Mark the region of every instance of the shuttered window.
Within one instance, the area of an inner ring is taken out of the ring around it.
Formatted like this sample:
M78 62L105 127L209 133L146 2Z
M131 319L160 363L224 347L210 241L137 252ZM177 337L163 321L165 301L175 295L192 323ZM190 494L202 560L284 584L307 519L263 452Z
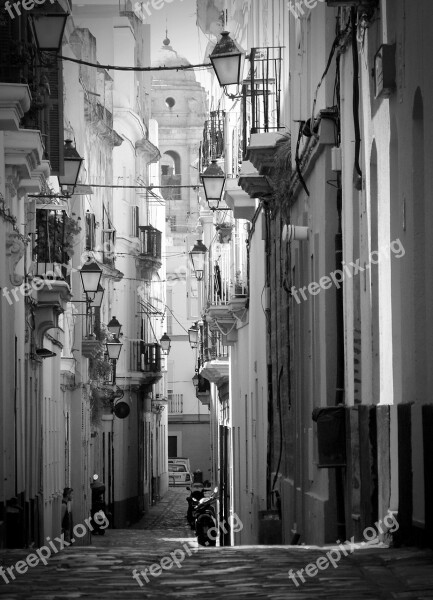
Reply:
M96 224L95 215L87 211L86 216L86 250L93 250L95 246L95 228Z

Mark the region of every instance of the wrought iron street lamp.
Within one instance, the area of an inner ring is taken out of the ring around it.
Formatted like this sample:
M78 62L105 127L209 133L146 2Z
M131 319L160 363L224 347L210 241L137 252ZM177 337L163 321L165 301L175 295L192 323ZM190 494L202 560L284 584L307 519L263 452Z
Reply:
M84 160L79 154L73 145L71 140L66 140L64 148L64 175L59 175L58 178L60 186L65 186L75 188L81 167Z
M199 330L196 322L192 327L188 329L189 342L192 349L193 349L197 348L198 344L198 336Z
M106 346L109 359L117 361L118 360L120 355L121 349L123 345L116 336L112 341L106 342Z
M167 334L165 332L160 341L161 350L168 355L171 349L171 340Z
M99 286L102 274L102 271L96 262L91 262L89 261L83 265L80 271L80 275L82 283L83 289L86 295L93 294L97 294L99 290Z
M244 67L246 54L239 44L232 39L227 31L221 32L221 38L216 45L213 51L209 57L218 80L221 87L234 84L240 85L243 80Z
M199 376L197 371L196 370L195 374L192 379L193 384L195 388L197 388L199 384Z
M211 210L216 210L218 207L221 200L225 185L226 177L223 171L215 159L214 159L201 176L201 182L202 180L206 200Z
M199 281L203 279L204 269L204 265L205 255L208 249L203 243L202 240L197 240L197 242L189 253L193 267L196 277Z
M33 8L29 16L32 26L37 46L40 51L50 51L57 52L61 49L64 32L67 20L70 14L69 12L65 12L57 2L53 5L52 1L48 8Z
M113 316L107 326L108 331L116 337L119 337L122 326L115 316Z

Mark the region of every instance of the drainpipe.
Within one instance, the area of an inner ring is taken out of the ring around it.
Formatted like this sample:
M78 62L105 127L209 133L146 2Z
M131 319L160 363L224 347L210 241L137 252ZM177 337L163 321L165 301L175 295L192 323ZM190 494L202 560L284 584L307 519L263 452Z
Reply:
M345 403L344 392L345 382L344 377L345 373L344 352L344 315L343 292L343 284L336 291L336 328L337 336L336 351L337 359L336 382L335 404L340 405ZM344 467L336 467L335 471L336 477L336 498L337 520L337 528L339 539L346 540L345 510ZM335 261L336 269L340 270L344 269L342 264L343 258L342 233L341 215L342 213L342 198L341 177L338 173L337 207L338 219L338 232L335 237Z

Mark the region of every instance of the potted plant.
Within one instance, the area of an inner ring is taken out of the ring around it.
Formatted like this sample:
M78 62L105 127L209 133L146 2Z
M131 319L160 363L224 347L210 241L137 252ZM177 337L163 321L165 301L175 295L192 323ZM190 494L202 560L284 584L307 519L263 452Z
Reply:
M217 224L216 227L218 238L219 243L227 243L231 241L233 225L229 222L222 222L224 223Z

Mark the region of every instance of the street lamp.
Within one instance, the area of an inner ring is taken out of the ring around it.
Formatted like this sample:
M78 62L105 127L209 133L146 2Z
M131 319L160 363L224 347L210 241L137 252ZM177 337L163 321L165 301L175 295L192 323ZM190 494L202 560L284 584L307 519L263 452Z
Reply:
M212 65L221 87L235 84L237 85L242 84L246 52L229 36L229 32L225 31L221 33L221 38L216 45L209 58L210 58Z
M86 295L93 294L98 294L100 281L102 275L102 271L98 265L94 262L86 262L82 267L80 271L80 275L82 283L83 289Z
M197 388L199 384L199 376L197 371L196 370L195 374L192 379L193 384L195 388Z
M171 347L171 340L167 334L165 332L160 341L161 350L167 354L168 355L170 351Z
M60 186L74 187L76 186L81 166L84 160L79 154L73 145L71 140L66 140L64 148L64 175L59 175L58 178Z
M107 326L108 331L116 337L120 335L121 328L122 326L115 316L113 316Z
M121 349L123 345L119 340L117 337L114 337L113 341L108 342L107 340L106 345L106 346L109 359L117 361L118 360L120 355Z
M192 349L193 349L197 348L198 344L198 336L199 330L196 322L192 327L188 329L189 342Z
M221 200L225 184L226 177L223 171L214 158L201 176L201 180L203 184L206 200L210 209L213 210L217 209Z
M32 25L33 31L37 46L40 51L48 51L59 52L61 48L66 22L70 14L69 12L65 12L58 3L54 4L52 2L48 9L42 9L34 8L29 16Z
M203 279L205 255L207 251L207 247L203 244L202 240L197 240L197 242L189 253L193 267L196 277L199 281Z

